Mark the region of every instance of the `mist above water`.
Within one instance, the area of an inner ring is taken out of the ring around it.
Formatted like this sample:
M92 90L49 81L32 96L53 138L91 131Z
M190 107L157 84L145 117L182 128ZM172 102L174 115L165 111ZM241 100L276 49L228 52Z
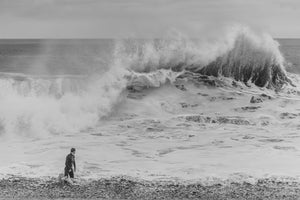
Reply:
M279 44L266 34L257 34L244 27L232 27L213 40L198 40L190 39L181 34L173 34L165 39L145 40L106 40L102 41L92 40L27 41L16 44L8 44L2 41L0 47L1 59L0 94L0 133L9 137L17 135L32 136L43 136L49 134L77 133L96 126L101 122L101 118L110 114L118 104L126 99L126 87L130 84L142 84L148 87L159 87L167 82L171 82L182 72L189 70L197 73L206 67L206 74L218 76L227 76L240 81L245 81L236 76L236 70L240 71L240 76L244 77L247 71L248 77L247 81L251 81L255 74L266 79L264 86L271 81L276 84L276 77L285 77L284 60L278 48ZM218 59L225 60L226 65L221 64L208 69L207 66ZM277 71L280 76L273 76L273 70ZM267 70L256 70L258 69L267 67ZM216 75L210 72L217 70Z

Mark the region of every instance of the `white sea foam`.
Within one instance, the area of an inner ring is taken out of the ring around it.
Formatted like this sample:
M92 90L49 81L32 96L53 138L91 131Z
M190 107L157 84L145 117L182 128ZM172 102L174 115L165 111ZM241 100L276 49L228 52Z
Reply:
M59 134L69 132L75 133L96 126L102 118L112 112L114 106L124 99L123 93L128 85L138 84L146 88L151 87L159 87L167 82L173 82L178 74L186 69L211 75L222 75L246 82L256 77L254 81L258 79L257 76L265 80L263 86L270 82L274 85L281 80L285 81L286 75L283 64L284 60L278 48L278 43L267 34L257 34L244 27L233 27L221 37L216 39L212 42L206 42L189 39L179 34L166 39L148 40L125 40L116 41L113 59L107 70L100 74L96 74L86 77L69 77L27 76L16 74L1 76L0 81L0 133L7 136L16 135L34 135L41 136L50 133ZM267 70L265 70L267 62Z

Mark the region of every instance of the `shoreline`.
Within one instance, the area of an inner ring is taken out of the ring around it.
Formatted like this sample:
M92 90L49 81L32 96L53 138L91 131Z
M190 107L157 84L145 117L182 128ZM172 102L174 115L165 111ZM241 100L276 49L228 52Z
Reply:
M57 178L51 177L46 179L40 178L30 178L14 176L0 180L0 199L201 199L205 200L212 199L261 199L268 200L296 199L300 199L300 182L295 179L264 178L258 179L253 182L228 180L207 184L200 182L191 183L180 181L151 181L124 176L120 176L108 178L102 178L95 180L86 180L78 179L74 185L69 185L62 182L59 182Z

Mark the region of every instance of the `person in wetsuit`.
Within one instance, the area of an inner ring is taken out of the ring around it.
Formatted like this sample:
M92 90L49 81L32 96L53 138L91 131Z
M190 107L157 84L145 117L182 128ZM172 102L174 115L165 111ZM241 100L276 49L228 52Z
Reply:
M75 148L71 148L71 153L66 156L65 167L65 174L63 174L67 177L69 176L70 178L74 178L74 172L76 172L75 154Z

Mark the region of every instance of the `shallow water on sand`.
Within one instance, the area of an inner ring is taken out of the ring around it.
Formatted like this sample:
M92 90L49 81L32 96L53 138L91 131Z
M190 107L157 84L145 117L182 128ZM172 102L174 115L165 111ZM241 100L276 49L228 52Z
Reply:
M204 85L199 87L187 84L185 92L168 84L159 90L148 90L143 92L144 96L138 99L130 97L109 117L102 121L96 128L77 133L47 136L43 138L22 138L2 140L0 151L1 162L0 169L2 175L11 174L33 177L48 176L56 176L63 171L65 157L71 147L77 147L77 153L76 157L78 169L76 176L83 178L94 178L125 174L134 177L141 177L145 179L178 179L191 180L210 176L226 178L236 174L257 176L280 175L298 176L298 167L300 163L300 156L299 149L300 139L298 122L300 115L296 110L300 103L300 98L291 99L287 96L279 96L275 93L255 88L248 90L234 90L230 88L211 88ZM262 103L254 104L249 102L252 96L258 96L267 92L273 99L266 98Z

